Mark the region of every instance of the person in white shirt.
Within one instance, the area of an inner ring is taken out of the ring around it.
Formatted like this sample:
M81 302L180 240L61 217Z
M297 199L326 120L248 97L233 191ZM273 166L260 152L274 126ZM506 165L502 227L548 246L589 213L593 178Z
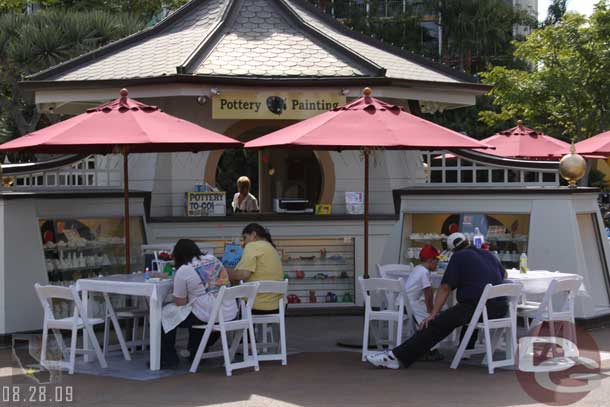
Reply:
M430 272L435 271L438 266L438 261L439 251L431 245L427 245L420 250L420 256L421 264L417 265L409 275L405 283L405 290L407 294L407 298L412 309L417 324L428 317L433 307L433 293L430 280Z
M173 329L163 329L161 341L162 348L161 357L161 369L170 369L178 366L179 360L175 347L176 339L176 331L178 327L189 329L188 348L191 360L194 357L205 330L193 328L194 325L205 325L210 318L219 291L222 286L230 286L228 273L221 262L212 255L203 255L196 243L189 239L180 239L175 246L173 252L174 263L177 268L173 280L173 303L178 307L188 307L190 314L182 314L172 317L170 322ZM236 301L227 300L221 305L225 321L233 320L236 316L238 311ZM209 347L221 336L217 332L213 332L208 342Z
M255 196L250 193L251 182L249 178L245 176L241 176L237 181L237 188L238 192L234 196L232 206L234 213L245 212L259 212L259 207L258 202Z
M409 275L405 283L405 290L407 294L407 300L413 312L413 317L418 325L427 318L428 318L433 309L433 292L430 280L430 273L436 270L438 266L440 253L433 245L426 245L421 250L419 255L421 262ZM440 360L444 357L437 351L433 350L423 356L422 360L435 361Z

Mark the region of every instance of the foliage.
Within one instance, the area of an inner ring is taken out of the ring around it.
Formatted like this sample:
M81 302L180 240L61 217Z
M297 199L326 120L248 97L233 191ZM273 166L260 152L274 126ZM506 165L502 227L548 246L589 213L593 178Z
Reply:
M421 16L418 10L408 3L405 9L401 9L392 13L392 18L385 18L385 11L381 6L384 0L371 0L369 4L369 14L363 5L352 4L348 1L334 1L334 15L342 17L345 25L354 30L364 34L398 46L419 54L434 52L434 49L426 49L426 40L430 38L428 30L420 24ZM330 12L330 5L325 5L325 11Z
M510 64L512 47L511 41L514 37L514 28L519 25L532 27L536 25L536 19L525 10L513 7L511 3L501 0L447 0L439 2L430 2L433 12L441 15L441 25L443 33L442 51L443 61L458 67L463 70L474 73L484 69L488 63L503 64Z
M588 185L592 187L595 187L604 189L608 186L605 180L606 174L594 168L590 170L588 180Z
M24 77L81 54L95 48L128 35L144 26L142 20L126 14L112 14L102 11L77 12L61 10L45 10L30 14L23 14L11 12L0 15L0 114L8 116L21 136L36 129L41 115L24 97L24 90L17 85Z
M610 37L610 12L608 0L598 2L594 14L589 18L576 14L568 14L557 24L547 25L528 36L525 42L516 45L515 56L536 69L526 70L495 67L482 75L484 82L493 86L493 90L489 93L497 110L482 111L479 118L489 126L513 118L521 118L529 125L559 137L582 139L599 133L609 128L610 84L607 77L610 67L610 49L607 42Z
M543 25L551 25L559 23L565 15L567 11L567 0L553 0L551 4L549 5L547 13L547 17Z
M35 3L42 8L56 9L60 8L72 11L90 11L99 10L114 14L121 13L128 13L142 18L149 19L162 9L166 8L171 10L175 9L188 2L188 0L39 0L35 2L26 0L0 0L0 12L5 11L22 12L25 10L28 3Z

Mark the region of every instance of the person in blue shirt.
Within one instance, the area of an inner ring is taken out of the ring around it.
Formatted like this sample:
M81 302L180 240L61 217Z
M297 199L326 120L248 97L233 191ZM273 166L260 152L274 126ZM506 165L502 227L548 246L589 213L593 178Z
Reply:
M417 333L400 345L392 350L367 356L367 360L375 366L396 369L409 366L426 354L438 343L454 331L453 330L470 322L484 289L487 284L497 285L502 283L506 277L506 272L502 265L492 253L472 246L463 234L455 233L449 236L447 243L448 247L453 253L442 280L441 285L437 291L433 308L429 316L419 324ZM505 316L508 311L508 305L505 299L500 298L488 301L487 310L490 319L500 318ZM452 290L456 290L457 304L441 312ZM474 334L469 344L473 346L476 339Z

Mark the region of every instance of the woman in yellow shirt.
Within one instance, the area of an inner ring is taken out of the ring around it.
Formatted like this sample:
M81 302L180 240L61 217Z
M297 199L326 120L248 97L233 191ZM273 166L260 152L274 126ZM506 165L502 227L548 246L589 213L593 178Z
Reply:
M229 272L229 276L232 281L239 281L250 282L264 280L272 280L281 281L283 278L283 271L280 257L277 251L270 234L265 228L256 223L251 223L244 228L242 232L242 236L245 245L242 257L240 261L233 270ZM257 295L253 308L253 314L264 314L277 312L280 295L264 293Z

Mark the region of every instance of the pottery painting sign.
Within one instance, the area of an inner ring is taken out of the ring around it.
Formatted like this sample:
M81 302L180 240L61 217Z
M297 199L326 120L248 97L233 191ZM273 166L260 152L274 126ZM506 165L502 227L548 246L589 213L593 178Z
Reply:
M212 97L212 119L263 119L302 120L330 110L346 103L346 97L338 93L324 92L233 92L228 91Z

